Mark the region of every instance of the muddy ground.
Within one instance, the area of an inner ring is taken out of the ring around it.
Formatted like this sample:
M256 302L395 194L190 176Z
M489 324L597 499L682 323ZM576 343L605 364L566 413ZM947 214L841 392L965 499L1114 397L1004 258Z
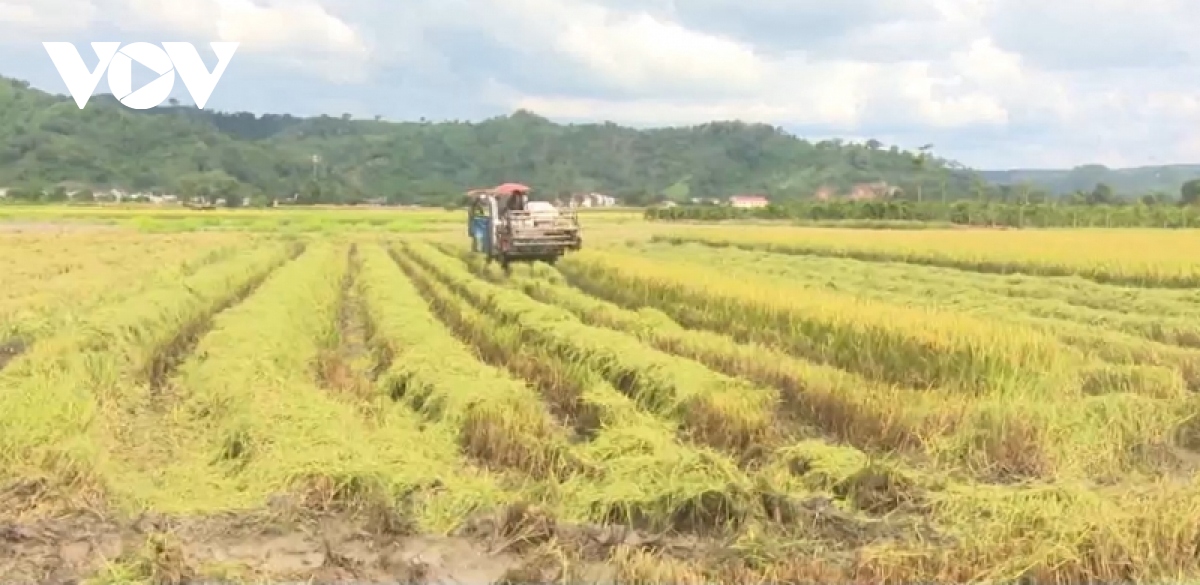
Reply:
M80 507L30 512L46 496L44 484L23 482L5 487L0 496L0 574L4 584L66 584L95 579L102 583L133 582L153 583L274 582L447 584L536 583L613 583L616 573L603 562L620 546L664 552L682 558L700 557L707 547L695 539L656 537L621 527L562 525L531 507L515 506L501 512L476 516L453 535L414 534L396 513L368 509L316 511L298 499L278 497L262 510L195 517L172 517L150 513L124 519ZM573 559L565 569L564 555Z
M536 567L537 559L491 546L487 539L475 536L389 535L372 530L361 520L342 513L294 517L269 511L193 518L171 518L149 514L120 522L84 512L27 522L0 521L0 572L6 583L76 583L86 579L172 583L231 581L396 583L433 584L465 583L484 584L527 579L512 577L533 572L539 582L558 581L552 567ZM592 582L605 582L601 574Z
M745 554L728 538L683 534L657 535L623 526L563 524L532 506L517 504L495 513L477 514L451 535L420 534L392 507L369 503L330 508L304 496L276 497L264 509L184 518L147 513L131 517L102 513L83 502L64 507L47 484L28 480L0 488L0 581L6 584L129 583L171 584L229 582L400 584L424 585L568 583L606 585L627 579L615 557L637 552L744 583ZM776 519L813 542L823 541L821 557L831 570L854 559L854 550L871 542L902 540L919 531L927 543L941 539L923 527L880 521L866 523L834 508L829 500L816 498L795 503L787 515ZM840 569L828 575L846 574Z

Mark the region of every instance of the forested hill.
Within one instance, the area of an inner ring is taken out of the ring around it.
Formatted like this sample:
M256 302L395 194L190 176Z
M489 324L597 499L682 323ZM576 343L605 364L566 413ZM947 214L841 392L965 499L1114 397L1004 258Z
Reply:
M811 143L766 125L720 122L685 128L638 130L611 124L559 125L526 111L478 122L396 122L351 119L347 116L307 118L200 111L191 106L167 106L144 113L123 108L109 96L95 96L81 112L70 98L31 89L25 82L0 78L0 186L43 186L64 182L142 190L160 189L180 193L260 193L275 197L299 193L305 198L329 201L381 196L393 201L442 203L458 198L464 189L515 180L531 184L543 194L599 191L637 203L663 198L720 197L746 192L767 194L776 199L809 197L822 186L846 193L853 185L883 181L915 193L918 181L925 193L970 191L971 174L947 169L944 162L871 142L859 145L832 141Z
M1113 169L1102 165L1084 165L1069 169L1023 169L1000 171L981 171L981 175L990 182L998 184L1016 184L1024 182L1040 187L1053 193L1065 194L1080 191L1090 191L1098 184L1108 184L1116 192L1126 194L1141 194L1159 192L1174 195L1178 194L1183 183L1200 177L1200 165L1182 164Z

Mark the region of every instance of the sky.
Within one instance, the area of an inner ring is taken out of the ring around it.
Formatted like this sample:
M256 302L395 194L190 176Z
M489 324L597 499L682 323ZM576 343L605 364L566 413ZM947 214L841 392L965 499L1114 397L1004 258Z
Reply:
M1200 162L1200 34L1200 1L1183 0L170 0L0 0L0 75L21 78L46 91L68 93L41 44L45 41L74 41L90 67L96 62L89 41L193 41L211 68L217 60L206 42L235 40L241 44L205 108L229 111L375 116L393 120L483 119L525 108L558 122L610 121L642 128L732 119L769 123L809 139L877 140L907 148L933 143L934 153L978 169L1057 168L1096 163L1114 167ZM173 96L190 103L182 83L176 81Z

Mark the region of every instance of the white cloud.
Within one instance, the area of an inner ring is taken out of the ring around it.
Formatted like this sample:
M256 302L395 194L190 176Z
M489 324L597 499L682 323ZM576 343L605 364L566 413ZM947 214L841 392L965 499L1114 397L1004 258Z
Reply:
M216 41L238 41L244 50L264 53L302 51L308 53L325 52L346 56L365 56L369 49L350 26L311 0L278 1L266 6L250 0L191 0L187 2L156 0L123 0L124 22L143 30L154 30L163 34L173 33L205 38Z
M704 86L722 88L759 88L764 82L769 68L749 47L733 41L689 30L675 23L665 22L643 13L613 21L602 17L569 23L556 35L555 45L591 71L626 87L639 88L654 84L675 82L685 86Z
M984 24L1002 47L1029 55L1032 62L1040 66L1064 70L1133 67L1155 67L1194 59L1199 56L1192 25L1200 20L1200 4L1186 0L1063 0L1054 3L1041 0L992 0L983 17Z
M585 97L520 95L513 98L513 105L530 109L547 115L575 118L596 117L637 124L698 123L715 119L737 119L787 125L825 126L846 132L867 131L872 123L898 124L913 121L938 127L1003 123L1007 116L1004 107L989 95L975 90L958 91L952 76L937 75L926 64L913 62L881 64L858 61L833 61L815 62L796 56L758 62L760 73L755 76L754 92L729 97L681 93L668 97L605 100ZM734 77L729 83L745 81Z
M313 0L273 0L268 4L246 0L0 0L0 33L12 40L37 41L48 40L55 35L87 35L88 31L104 30L105 40L114 38L113 31L151 36L148 40L233 41L240 42L239 55L259 55L267 61L326 73L328 80L347 80L364 77L371 50L355 29ZM83 38L79 41L92 41L98 38Z
M40 34L75 31L84 29L90 25L99 13L97 7L90 2L82 2L75 0L0 0L0 30L8 34L19 32L26 34Z

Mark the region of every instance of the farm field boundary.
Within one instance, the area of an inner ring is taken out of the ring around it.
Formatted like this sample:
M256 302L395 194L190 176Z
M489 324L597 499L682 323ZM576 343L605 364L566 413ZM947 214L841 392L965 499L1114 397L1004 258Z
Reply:
M0 372L0 572L22 579L91 579L100 583L225 581L492 582L1042 582L1150 581L1199 575L1200 505L1194 330L1195 301L1184 287L1104 284L1085 278L992 272L666 240L621 242L629 227L598 227L595 246L549 265L515 266L510 275L438 235L264 229L165 234L112 231L4 234L44 263L2 257L19 277L0 310L24 344ZM906 246L938 252L948 235L921 229ZM1181 261L1158 251L1143 274ZM1037 262L1029 242L1025 251L980 251ZM56 238L83 251L54 254Z
M788 254L839 257L875 262L901 262L1000 274L1024 273L1033 275L1083 278L1103 283L1145 287L1194 288L1200 285L1200 269L1195 262L1198 241L1192 232L1169 232L1150 230L1057 230L1030 232L935 230L907 231L805 230L801 228L771 228L751 232L744 229L699 228L694 230L661 233L651 236L652 241L670 243L699 243L718 248L730 246Z

